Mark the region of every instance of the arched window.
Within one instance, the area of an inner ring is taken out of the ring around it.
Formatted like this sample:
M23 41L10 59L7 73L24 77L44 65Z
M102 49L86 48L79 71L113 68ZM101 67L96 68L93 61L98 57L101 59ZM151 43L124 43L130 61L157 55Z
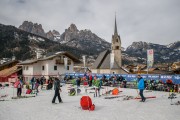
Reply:
M116 39L116 42L118 42L118 39Z

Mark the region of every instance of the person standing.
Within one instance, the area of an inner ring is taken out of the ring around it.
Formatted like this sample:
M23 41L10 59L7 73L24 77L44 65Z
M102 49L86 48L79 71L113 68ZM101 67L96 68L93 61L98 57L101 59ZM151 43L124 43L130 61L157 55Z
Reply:
M31 82L31 90L35 90L34 89L35 77L32 77Z
M81 78L79 76L76 81L77 88L78 87L80 87Z
M143 94L143 90L145 89L144 80L140 75L137 76L138 80L138 88L140 92L139 93L141 97L141 102L145 102L146 99Z
M23 83L19 80L21 79L18 79L17 92L17 96L20 97L21 96Z
M56 103L55 102L57 96L60 104L61 103L63 102L60 96L61 89L60 86L60 80L57 78L55 78L54 84L54 88L55 92L52 102L52 103Z
M91 73L89 76L89 87L93 86L92 85L92 82L93 78Z
M45 76L41 77L40 82L41 86L41 90L42 90L44 82L44 78L43 77Z

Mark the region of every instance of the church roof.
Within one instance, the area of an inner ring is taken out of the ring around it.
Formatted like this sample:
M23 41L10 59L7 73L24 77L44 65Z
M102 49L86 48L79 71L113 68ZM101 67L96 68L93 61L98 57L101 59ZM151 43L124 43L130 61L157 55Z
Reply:
M110 53L110 50L106 50L102 52L99 54L99 55L91 68L94 69L99 69L100 67L107 55L108 54Z
M110 55L111 51L110 50L106 50L102 52L99 54L99 55L91 68L92 69L110 69ZM118 65L116 61L114 61L114 63L111 69L121 69L126 72L128 71L124 69Z
M100 69L109 69L110 67L110 52L106 57L102 63L100 67ZM116 61L114 61L114 63L111 69L119 69L120 68Z

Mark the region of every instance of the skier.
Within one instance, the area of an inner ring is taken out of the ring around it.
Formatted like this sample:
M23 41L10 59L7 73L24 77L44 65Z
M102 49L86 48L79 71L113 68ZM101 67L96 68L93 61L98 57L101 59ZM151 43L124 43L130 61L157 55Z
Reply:
M58 97L59 103L62 103L63 102L60 96L61 89L60 86L60 80L57 78L55 78L54 84L54 88L55 92L52 102L52 103L56 103L55 102L56 97Z
M146 99L143 94L143 90L146 89L143 87L145 87L144 83L144 79L139 75L137 76L138 80L138 88L140 92L139 93L141 97L142 100L139 102L145 102Z

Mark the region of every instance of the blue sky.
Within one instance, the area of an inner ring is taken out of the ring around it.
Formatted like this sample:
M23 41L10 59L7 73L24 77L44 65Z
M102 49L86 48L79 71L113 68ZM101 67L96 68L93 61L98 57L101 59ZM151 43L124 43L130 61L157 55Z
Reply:
M77 28L80 30L85 29L89 29L100 37L104 39L109 42L111 42L111 38L113 33L114 27L115 12L116 12L117 24L118 32L120 35L122 42L122 46L126 47L130 45L135 41L142 41L161 44L166 45L173 42L180 40L180 4L180 0L0 0L0 23L8 25L13 25L17 27L22 24L22 22L26 20L41 24L46 32L53 29L58 30L61 34L72 23L76 24Z

